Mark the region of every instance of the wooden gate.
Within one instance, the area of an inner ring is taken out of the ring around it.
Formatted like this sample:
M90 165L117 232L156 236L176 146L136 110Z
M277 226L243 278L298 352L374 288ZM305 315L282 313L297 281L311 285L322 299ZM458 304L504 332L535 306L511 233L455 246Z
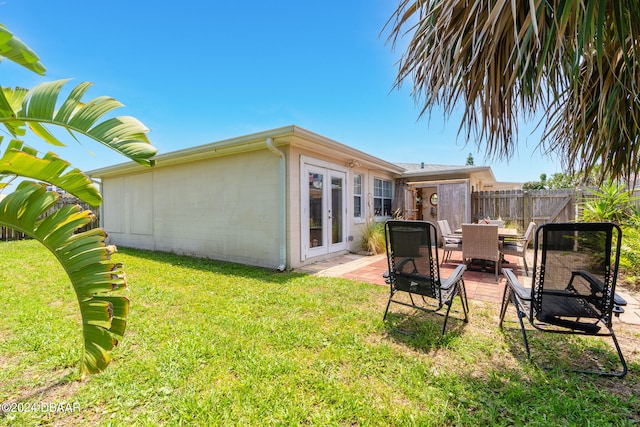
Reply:
M467 179L463 181L443 183L437 185L438 201L438 219L447 219L452 230L460 228L462 224L470 221L469 217L470 213L469 202L469 184Z
M532 221L539 225L548 222L562 222L573 221L576 216L576 200L580 197L575 189L564 189L560 190L520 190L477 192L471 194L471 214L473 222L483 218L502 219L507 223L514 225L523 231Z

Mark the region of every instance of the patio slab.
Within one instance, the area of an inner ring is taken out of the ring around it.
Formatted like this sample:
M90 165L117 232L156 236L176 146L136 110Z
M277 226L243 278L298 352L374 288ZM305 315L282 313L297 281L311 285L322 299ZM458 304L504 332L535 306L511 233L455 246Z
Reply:
M297 271L324 277L339 277L384 286L388 286L381 275L388 270L386 254L367 256L350 253L301 268ZM506 279L501 274L498 281L495 280L495 273L468 270L464 272L465 287L469 299L483 301L497 304L501 304ZM628 303L620 317L615 319L627 324L640 325L640 302L637 297L629 292L617 289L617 293L623 297ZM521 259L507 256L503 267L513 269L519 279L528 285L530 284L530 278L524 275L524 269ZM454 251L453 258L440 266L440 271L442 276L446 277L461 262Z
M381 275L388 270L386 255L365 256L354 254L347 254L299 269L299 271L324 277L340 277L384 286L388 286ZM496 303L500 303L503 295L505 279L501 277L497 282L493 272L468 271L464 273L465 284L468 298ZM440 266L441 275L447 277L460 261L453 259ZM517 269L517 265L513 262L504 266Z

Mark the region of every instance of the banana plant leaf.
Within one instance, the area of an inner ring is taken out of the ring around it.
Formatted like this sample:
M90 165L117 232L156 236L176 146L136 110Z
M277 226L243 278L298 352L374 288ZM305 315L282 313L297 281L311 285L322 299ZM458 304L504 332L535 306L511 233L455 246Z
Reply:
M81 375L102 372L111 361L111 352L125 332L129 308L129 300L124 296L115 294L114 291L126 288L126 278L121 264L110 261L110 252L105 243L106 234L101 228L78 233L75 231L90 222L94 214L88 211L82 211L79 206L67 206L47 216L48 212L55 204L59 197L57 193L49 191L42 185L29 181L22 181L16 190L0 201L0 225L13 228L39 241L54 254L67 273L76 294L82 319L83 337L83 350L80 365Z
M72 194L84 202L92 206L99 206L103 201L98 189L85 174L76 168L71 169L70 164L53 153L48 153L41 157L37 157L37 151L25 146L21 140L12 140L0 157L0 175L14 175L46 182L57 186ZM0 144L3 139L0 135Z
M43 75L46 71L44 66L40 62L39 58L36 53L32 50L18 38L14 36L12 32L0 23L0 55L38 74Z
M77 140L77 135L88 137L114 150L143 165L154 166L153 157L157 151L147 138L148 129L138 120L130 116L109 117L110 113L123 105L111 97L101 96L86 102L82 101L82 97L91 86L91 83L83 82L72 88L66 97L61 96L61 91L69 81L68 79L42 83L30 90L5 88L0 89L0 121L14 137L24 136L27 127L48 143L57 146L65 146L48 127L66 129L73 138Z

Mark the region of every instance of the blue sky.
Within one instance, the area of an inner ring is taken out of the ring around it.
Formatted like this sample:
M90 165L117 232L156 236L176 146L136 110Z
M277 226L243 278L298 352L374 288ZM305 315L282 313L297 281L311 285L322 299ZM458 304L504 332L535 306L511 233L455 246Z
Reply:
M111 95L126 105L118 114L135 116L151 129L149 137L161 153L293 124L392 162L418 162L461 165L471 152L477 165L491 165L498 181L528 181L560 171L559 163L542 156L536 148L539 137L522 131L517 154L508 162L488 161L472 140L467 145L463 134L458 138L459 117L451 117L447 122L439 110L418 121L419 111L409 93L409 83L400 90L392 90L400 51L394 52L379 33L399 0L328 0L316 3L303 0L257 1L193 1L171 2L120 0L97 2L82 0L0 0L0 21L38 53L48 72L43 78L5 60L0 66L1 85L31 87L43 81L73 77L75 85L85 80L95 83L88 96ZM52 149L84 171L123 162L127 159L89 141L81 148L72 140L67 148L49 147L29 138L29 143L42 151Z

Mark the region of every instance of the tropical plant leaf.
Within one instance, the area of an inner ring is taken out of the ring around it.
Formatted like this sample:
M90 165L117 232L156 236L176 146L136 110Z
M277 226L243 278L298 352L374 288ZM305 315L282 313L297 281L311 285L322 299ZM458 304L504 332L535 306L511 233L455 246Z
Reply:
M46 70L44 66L40 63L39 58L35 52L34 52L18 38L13 35L11 31L7 29L4 25L0 24L0 55L40 75L44 75Z
M83 350L80 368L82 374L100 372L106 368L111 360L110 353L124 334L129 310L129 301L126 297L112 294L113 290L126 288L126 280L120 264L114 264L109 261L109 252L105 244L106 233L101 228L74 234L77 229L91 220L91 214L81 210L77 205L58 210L53 214L42 218L58 199L59 195L54 192L47 192L43 186L29 181L23 181L16 190L0 201L0 225L20 231L39 241L53 253L68 274L76 294L82 318L83 338Z
M402 0L384 29L389 31L388 41L394 46L407 34L408 41L399 62L396 87L411 80L413 97L422 107L420 116L440 105L447 118L462 105L463 113L460 130L466 129L466 138L484 146L487 157L511 158L518 138L517 131L522 120L540 116L544 129L541 147L548 153L558 154L568 168L588 172L595 165L600 163L602 176L632 178L640 172L640 44L640 10L637 0L501 0L488 2L479 0Z
M61 91L69 80L59 80L40 84L28 92L18 89L14 90L3 88L4 97L0 96L0 120L14 136L23 135L25 125L48 143L58 146L64 145L47 127L52 126L65 129L75 138L76 134L88 137L110 148L143 165L154 165L153 157L158 150L151 145L146 135L149 130L139 121L130 117L105 117L123 104L107 96L97 97L85 103L81 99L92 83L84 82L72 88L68 96L62 100Z
M16 115L15 113L20 107L24 98L28 92L28 90L23 88L16 88L14 89L2 87L0 91L0 117L6 117L7 119L2 122L12 135L19 136L23 136L26 134L25 123L15 119Z
M0 174L13 175L30 178L56 185L92 206L98 206L103 202L98 189L84 173L77 168L72 169L69 163L53 153L47 153L42 158L36 156L36 151L25 145L20 140L12 140L0 158Z
M38 136L44 140L51 145L64 147L65 145L49 131L46 127L42 125L38 122L30 122L29 125L30 129Z
M110 353L126 329L129 300L111 292L126 288L127 283L122 265L109 262L110 251L105 244L106 234L101 228L79 233L78 229L89 223L94 217L90 211L83 211L78 205L52 209L60 196L54 192L47 192L43 184L23 180L15 190L0 201L0 225L13 228L39 241L53 253L65 269L76 293L82 318L83 338L83 350L80 366L81 374L101 372L111 361ZM0 123L15 137L25 136L28 128L49 144L60 146L64 145L47 127L52 126L65 129L75 140L79 134L93 139L143 165L153 166L156 148L151 145L146 135L148 129L138 120L128 117L109 117L110 113L123 105L111 97L99 97L86 102L81 100L92 83L84 82L72 88L65 99L60 95L68 80L60 80L41 84L31 90L0 87ZM15 177L24 177L46 182L61 188L92 206L98 206L102 201L98 188L78 169L71 169L70 164L52 152L42 155L19 140L12 139L0 157L0 180ZM45 71L36 54L10 32L7 28L0 24L0 55L5 57L39 74ZM7 185L0 181L0 189Z

